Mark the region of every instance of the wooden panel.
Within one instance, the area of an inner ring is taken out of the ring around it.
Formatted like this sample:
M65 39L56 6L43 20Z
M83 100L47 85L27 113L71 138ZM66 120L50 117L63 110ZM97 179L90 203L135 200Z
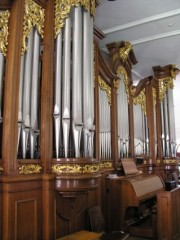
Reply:
M36 232L37 234L37 200L35 199L27 199L25 200L16 201L15 204L15 238L19 240L28 239L37 239Z
M157 215L158 235L158 239L161 240L172 240L179 239L180 237L180 188L177 188L171 191L167 191L159 192L157 195Z
M35 240L42 239L42 201L41 180L41 176L23 176L21 177L3 177L3 212L4 210L3 219L3 239L22 239Z
M2 184L0 181L0 213L2 213ZM2 214L0 214L0 240L2 239L2 233L1 235L2 231L2 217L3 219Z

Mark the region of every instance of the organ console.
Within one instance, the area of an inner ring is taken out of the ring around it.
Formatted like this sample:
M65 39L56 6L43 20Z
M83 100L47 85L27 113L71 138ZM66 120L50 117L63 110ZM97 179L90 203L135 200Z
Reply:
M106 189L107 195L107 204L108 208L107 215L109 230L112 231L120 230L124 231L125 230L129 232L130 234L140 236L149 237L153 238L156 234L156 215L156 211L157 193L164 190L164 183L161 177L155 174L143 174L137 171L133 159L122 159L122 163L124 160L124 170L126 174L125 176L119 176L115 178L107 177L107 185Z

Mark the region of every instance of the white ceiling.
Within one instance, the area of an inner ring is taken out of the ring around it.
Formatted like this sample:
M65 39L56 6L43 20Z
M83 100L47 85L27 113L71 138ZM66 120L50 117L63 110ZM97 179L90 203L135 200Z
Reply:
M180 69L180 0L118 0L114 1L102 0L96 9L95 18L95 25L102 30L105 35L104 39L100 41L100 47L103 51L107 52L106 44L113 42L128 41L132 43L134 52L136 56L138 63L132 67L133 79L135 81L145 78L153 74L152 67L157 65L164 66L170 64L176 64Z

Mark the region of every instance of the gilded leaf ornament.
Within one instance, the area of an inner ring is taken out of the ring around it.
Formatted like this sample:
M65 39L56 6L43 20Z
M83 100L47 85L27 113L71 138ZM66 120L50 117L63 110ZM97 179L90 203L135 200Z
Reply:
M90 11L91 15L94 15L95 13L95 0L56 0L55 5L55 27L54 25L55 38L57 37L61 30L64 26L65 22L65 19L68 17L71 10L71 7L76 7L80 4L86 11Z
M19 173L22 174L36 174L41 172L42 167L41 166L32 164L27 164L29 165L24 165L20 167L19 168Z
M106 91L107 96L109 105L111 105L111 90L110 85L109 87L107 83L106 85L106 83L99 75L98 79L99 87L104 91Z
M0 51L5 57L7 52L8 38L8 33L9 35L8 28L8 22L10 14L10 12L8 11L0 11Z
M27 49L27 39L31 32L33 27L36 27L38 32L43 39L44 29L45 11L43 8L32 0L26 0L25 3L25 8L23 26L23 32L22 51L22 55Z
M128 76L126 71L124 67L123 66L119 66L117 69L116 73L118 77L122 80L124 81L122 82L124 82L127 96L128 103L129 101L129 85ZM119 85L120 87L120 84Z
M165 78L159 79L159 99L161 102L164 98L165 93L169 90L167 89L169 88L173 89L174 85L173 79L172 77L169 77Z
M119 55L122 60L125 61L127 60L129 53L132 48L132 46L130 42L125 42L125 46L119 49Z
M133 97L133 102L135 105L140 104L143 112L146 117L147 112L146 111L146 100L145 89L143 89L139 94L137 97Z

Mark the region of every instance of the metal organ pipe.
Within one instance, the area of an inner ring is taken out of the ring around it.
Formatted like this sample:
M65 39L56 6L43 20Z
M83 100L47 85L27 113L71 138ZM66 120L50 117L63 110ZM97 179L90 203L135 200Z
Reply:
M38 124L38 109L39 103L38 99L39 93L39 67L40 47L40 37L37 31L37 29L35 29L34 32L34 39L33 44L34 48L33 50L32 69L31 89L31 99L30 104L31 108L30 115L30 127L31 125L30 134L30 157L31 159L34 158L35 151L35 147L39 133Z
M62 76L61 78L62 73L62 69L61 65L62 61L61 62L62 52L62 30L58 35L56 41L56 50L55 69L55 79L54 98L54 114L53 112L54 119L55 137L55 144L56 158L59 158L60 147L61 131L61 94Z
M75 157L80 157L80 147L82 128L83 125L82 120L82 8L79 4L74 10L73 32L73 54L72 69L73 67L72 74L72 109L73 129L74 140L75 152Z
M19 98L18 113L18 136L17 149L17 153L18 151L19 145L21 132L23 120L22 111L22 102L23 88L24 72L24 63L25 57L24 53L21 57L21 61L20 74L19 92Z
M70 69L71 59L71 20L69 17L65 20L64 35L63 55L63 84L62 103L62 119L64 147L65 156L67 159L68 155L69 140L70 120L70 79L71 73Z
M92 70L91 66L92 60L91 61L92 54L90 53L92 49L91 44L91 37L89 37L89 30L91 26L91 19L90 14L88 11L84 11L83 14L84 27L83 30L83 113L84 133L84 156L87 157L93 157L93 140L95 127L94 126L94 115L92 105L93 92L92 85L92 76L91 72Z
M23 97L23 117L22 136L22 157L25 158L26 158L27 147L28 143L28 139L30 127L30 90L31 82L32 66L33 40L33 32L32 30L28 39L28 49L25 56L25 61L24 78Z

